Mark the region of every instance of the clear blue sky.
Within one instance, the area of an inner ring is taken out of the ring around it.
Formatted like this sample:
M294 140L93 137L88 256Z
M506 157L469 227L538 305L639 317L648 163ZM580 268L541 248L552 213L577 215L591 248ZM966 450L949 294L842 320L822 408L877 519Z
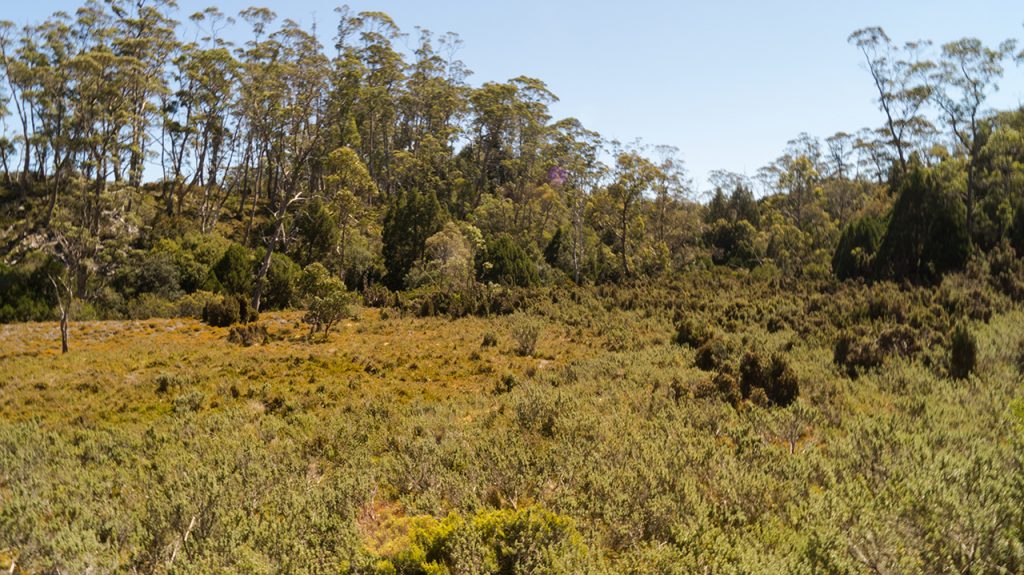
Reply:
M1019 0L862 0L791 0L775 2L748 0L689 1L647 0L618 1L554 0L392 0L373 2L354 0L348 3L355 11L380 10L389 13L407 33L419 25L438 33L457 31L466 42L460 55L473 72L472 84L530 74L545 81L561 100L553 109L557 117L574 116L607 137L627 142L639 137L646 143L677 146L699 185L713 168L751 173L779 155L786 141L803 131L822 138L837 131L880 125L882 119L875 107L873 89L857 50L845 41L851 30L880 24L896 42L924 38L940 43L966 36L976 36L992 46L1009 37L1024 39L1024 3ZM315 19L325 36L333 33L336 3L325 0L178 0L182 21L188 14L212 4L231 15L250 5L268 6L282 16L309 24ZM81 4L77 0L7 1L0 17L27 24L57 10L72 10ZM992 104L1004 108L1024 102L1024 68L1011 65Z

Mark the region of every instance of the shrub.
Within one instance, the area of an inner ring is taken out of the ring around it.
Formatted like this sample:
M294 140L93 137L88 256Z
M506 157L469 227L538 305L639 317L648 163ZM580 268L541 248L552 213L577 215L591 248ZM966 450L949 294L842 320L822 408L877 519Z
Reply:
M176 413L182 413L197 412L202 408L205 398L203 393L197 390L191 390L176 397L173 401L173 411Z
M837 278L842 279L870 276L871 269L875 255L879 248L885 229L884 222L875 216L866 215L851 222L842 232L832 260L832 269Z
M783 356L777 354L772 359L765 392L770 402L783 407L790 405L799 395L799 384L797 376Z
M285 309L291 306L296 296L296 285L301 271L298 265L287 256L283 254L275 252L272 256L265 280L262 305L266 309Z
M157 393L165 393L172 389L182 389L190 386L195 383L195 379L190 375L179 373L161 373L156 376L155 381Z
M246 248L238 244L231 244L213 267L213 272L218 282L225 292L233 295L250 293L253 287L255 267L251 252Z
M736 379L732 374L724 372L720 372L714 377L713 382L721 398L735 407L738 405L743 398L739 384Z
M711 339L712 335L704 325L690 318L681 321L677 327L675 336L673 340L676 344L693 348L697 348L705 344Z
M264 325L258 324L247 324L249 325L232 326L229 332L228 339L229 342L241 345L245 347L261 344L266 344L269 340L269 334L267 329Z
M963 205L950 193L943 189L942 182L929 170L916 162L899 183L896 201L891 212L887 229L876 259L876 268L880 275L898 280L935 281L947 272L963 268L968 258L969 241Z
M771 404L784 407L792 403L799 394L799 382L795 373L789 365L784 356L777 354L772 357L770 363L766 364L758 353L749 350L740 361L740 390L744 398L751 399L758 398L762 392L767 401ZM758 400L753 403L759 404Z
M535 353L537 344L541 330L541 326L539 321L524 314L519 314L512 318L510 329L512 338L515 343L515 354L522 356L531 356Z
M497 346L497 338L495 334L491 332L488 332L484 334L481 346L483 348L493 347Z
M727 361L730 351L725 341L721 338L714 336L697 349L694 362L695 366L704 371L716 371L722 368Z
M211 292L203 291L199 291L192 294L186 295L176 302L177 308L177 315L180 317L188 317L198 319L202 319L204 311L209 303L220 300L220 298Z
M486 247L479 255L477 268L480 281L493 282L508 286L528 287L538 283L538 276L535 262L526 251L508 235L501 235L487 241Z
M352 298L339 278L332 276L320 263L315 263L306 267L300 280L301 292L306 302L307 312L302 320L311 326L310 336L323 331L325 337L329 334L330 328L340 320L350 315L349 307L352 302Z
M964 323L958 323L951 335L949 358L949 372L951 377L959 380L966 379L975 370L977 361L977 340Z
M395 296L386 286L379 284L372 284L363 289L363 302L365 306L379 308L395 305Z
M215 327L227 327L239 322L241 318L239 300L233 296L228 295L219 300L208 302L204 308L201 321Z
M496 383L494 389L494 394L499 395L511 392L518 384L517 378L512 374L504 374Z

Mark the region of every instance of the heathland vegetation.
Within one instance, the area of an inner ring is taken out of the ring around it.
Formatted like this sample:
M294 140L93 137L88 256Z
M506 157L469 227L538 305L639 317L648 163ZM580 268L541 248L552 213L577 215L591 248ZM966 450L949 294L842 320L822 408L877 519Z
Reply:
M22 29L0 24L0 313L0 568L13 573L362 573L367 574L662 573L1019 573L1024 564L1024 109L990 110L985 101L1024 58L1013 40L992 48L974 39L898 44L877 27L850 35L875 89L883 126L818 138L802 133L754 176L715 171L708 196L695 193L676 149L608 142L576 120L551 117L555 96L540 79L522 77L472 86L454 34L408 40L386 13L339 10L333 39L254 7L232 19L213 8L176 22L173 2L106 0Z

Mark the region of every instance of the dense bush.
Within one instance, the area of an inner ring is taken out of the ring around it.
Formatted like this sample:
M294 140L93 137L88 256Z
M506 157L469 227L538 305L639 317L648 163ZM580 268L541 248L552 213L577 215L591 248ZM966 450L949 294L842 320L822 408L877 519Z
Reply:
M882 277L936 282L943 274L963 268L967 261L969 241L965 221L964 208L952 192L944 190L939 179L927 168L915 163L906 175L901 178L887 228L876 258L876 268Z
M510 236L504 234L488 239L485 247L478 256L477 268L479 280L486 282L492 282L508 286L526 287L534 285L539 281L535 260Z
M541 326L540 322L533 318L524 314L520 314L510 317L510 328L511 336L515 344L514 350L517 355L524 356L531 356L535 353L541 330Z
M785 407L791 404L799 394L799 382L795 373L781 354L775 354L767 364L757 352L748 351L741 360L739 369L740 377L740 391L744 398L751 398L758 394L758 390L763 393L766 400L772 404Z
M328 336L331 328L339 321L351 315L349 307L353 302L354 298L347 290L343 281L331 274L320 263L314 263L305 268L299 281L300 292L307 308L303 321L311 326L310 336L314 335L323 331L324 338Z
M397 549L375 565L373 573L380 575L424 575L436 573L460 573L486 575L508 575L520 573L539 573L558 575L586 572L592 560L572 520L535 506L519 510L504 510L484 511L468 518L453 514L439 521L431 517L414 517L403 521L405 534L396 545Z
M713 335L702 322L691 318L687 318L679 322L676 329L676 333L673 340L676 344L694 348L699 348L711 339Z
M712 337L696 350L694 362L695 366L704 371L718 371L725 365L729 358L731 351L726 341L720 337Z
M231 244L213 267L212 271L220 287L225 293L233 295L248 294L252 292L255 275L255 260L250 250L238 244Z
M247 347L255 345L264 344L269 341L269 334L266 326L254 323L244 325L235 325L230 327L228 338L230 342Z
M209 301L203 309L202 317L202 321L210 325L218 327L227 327L243 321L242 309L242 300L231 295L222 297L220 300ZM244 321L248 321L248 307L246 305Z
M977 363L978 348L975 336L964 323L958 323L950 336L949 369L950 376L955 379L967 379L975 370Z
M885 232L885 226L883 221L873 215L867 215L856 219L846 226L840 236L832 261L832 271L840 279L845 279L857 277L870 277L876 253L880 247L882 238Z

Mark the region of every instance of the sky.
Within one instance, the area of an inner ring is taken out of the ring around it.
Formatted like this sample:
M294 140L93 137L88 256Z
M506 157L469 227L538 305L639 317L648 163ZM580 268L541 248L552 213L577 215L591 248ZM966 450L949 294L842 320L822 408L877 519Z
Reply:
M873 87L858 50L846 42L851 31L878 24L897 42L927 38L939 44L970 35L993 47L1009 37L1024 41L1024 3L1019 0L788 0L780 1L734 0L701 1L637 0L612 2L603 0L350 0L352 10L386 11L408 35L405 44L414 47L416 25L438 33L457 32L465 43L458 55L474 73L469 80L474 85L526 75L542 79L561 100L552 107L555 118L575 117L607 138L677 147L699 189L705 189L707 172L721 168L751 175L781 154L787 141L804 132L822 138L837 132L880 126L883 120L875 105ZM326 37L334 32L336 0L178 0L180 20L212 3L229 15L251 5L265 6L302 24L316 24ZM56 10L74 11L80 0L6 1L1 17L19 24L34 23ZM1010 64L991 105L1002 108L1024 104L1024 68Z

